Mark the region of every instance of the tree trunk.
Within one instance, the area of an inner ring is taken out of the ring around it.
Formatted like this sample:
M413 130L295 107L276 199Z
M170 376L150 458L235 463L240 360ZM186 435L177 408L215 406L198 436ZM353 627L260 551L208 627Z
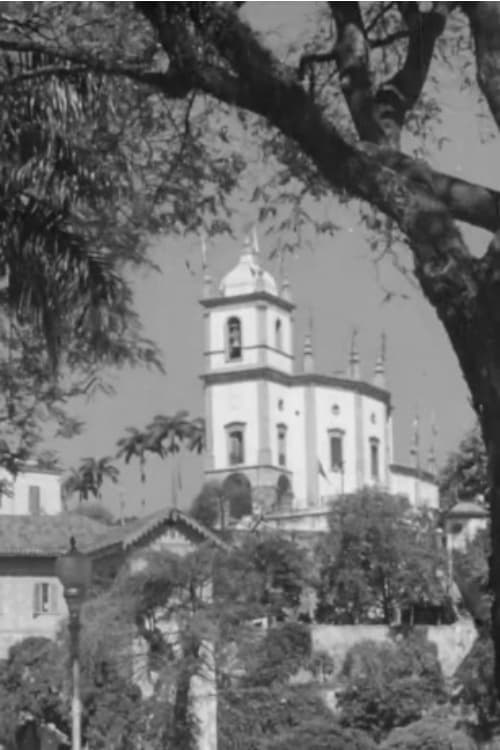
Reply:
M483 429L487 449L488 463L488 477L489 481L488 496L488 501L490 509L490 523L491 545L489 584L492 596L491 615L491 634L494 646L494 664L497 699L500 698L500 403L494 411L488 404L488 417L482 419ZM490 415L490 408L494 415Z

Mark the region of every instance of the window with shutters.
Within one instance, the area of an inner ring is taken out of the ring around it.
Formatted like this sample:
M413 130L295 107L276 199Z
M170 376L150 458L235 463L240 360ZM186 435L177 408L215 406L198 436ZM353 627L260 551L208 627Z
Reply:
M331 430L329 433L330 459L330 467L331 471L339 472L343 470L343 445L344 435L342 431L338 430Z
M58 595L58 584L55 582L49 582L44 581L40 582L35 582L33 590L33 616L39 616L45 614L57 614L59 610Z
M31 485L28 490L29 506L29 513L32 515L39 515L41 511L41 493L39 485Z

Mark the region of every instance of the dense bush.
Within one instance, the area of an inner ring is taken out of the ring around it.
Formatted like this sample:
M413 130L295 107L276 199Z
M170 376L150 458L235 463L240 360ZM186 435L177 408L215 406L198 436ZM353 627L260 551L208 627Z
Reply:
M457 728L452 720L447 721L431 717L427 717L403 727L393 730L382 744L379 750L474 750L475 744L471 738L463 731Z
M289 750L294 747L300 750L376 750L373 742L361 732L341 727L319 696L315 687L311 685L292 688L281 686L249 688L234 688L219 695L218 717L219 735L219 750Z
M487 634L477 639L471 650L462 663L455 676L462 688L461 698L465 704L473 708L476 713L477 722L479 731L484 737L488 738L491 732L492 726L498 721L497 704L495 699L494 676L494 657L492 640Z
M348 652L342 672L346 685L339 697L342 725L364 730L377 740L385 736L396 727L404 726L421 718L422 713L445 698L444 682L435 646L419 635L412 636L390 644L381 644L366 642L356 645Z
M279 682L284 683L294 674L298 671L299 667L309 661L312 651L310 629L302 623L289 622L268 631L263 639L258 645L252 664L244 681L246 685L259 686L268 686Z

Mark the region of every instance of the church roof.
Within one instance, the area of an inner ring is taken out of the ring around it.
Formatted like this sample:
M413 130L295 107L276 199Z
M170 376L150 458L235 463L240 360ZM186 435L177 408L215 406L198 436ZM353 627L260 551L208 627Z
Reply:
M237 265L222 278L220 285L220 292L225 297L230 297L247 294L258 291L263 291L273 295L278 295L277 286L273 276L262 268L259 262L258 249L255 242L252 242L249 236L245 240L241 255Z

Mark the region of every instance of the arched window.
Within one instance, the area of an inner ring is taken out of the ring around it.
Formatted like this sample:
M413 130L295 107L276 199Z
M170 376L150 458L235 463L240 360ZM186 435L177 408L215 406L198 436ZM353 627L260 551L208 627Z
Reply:
M374 437L370 439L370 471L372 480L378 481L380 477L379 456L379 439Z
M282 322L280 318L277 318L275 322L275 348L281 351L282 349Z
M236 317L230 317L227 322L227 352L229 360L236 360L241 358L242 354L241 320Z
M279 424L277 427L277 441L278 465L284 468L287 464L287 427L283 424Z

